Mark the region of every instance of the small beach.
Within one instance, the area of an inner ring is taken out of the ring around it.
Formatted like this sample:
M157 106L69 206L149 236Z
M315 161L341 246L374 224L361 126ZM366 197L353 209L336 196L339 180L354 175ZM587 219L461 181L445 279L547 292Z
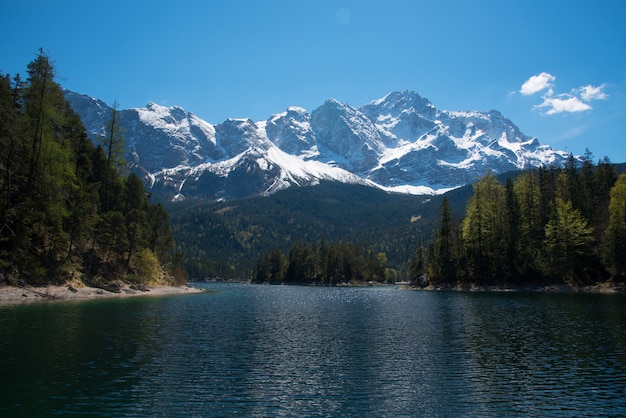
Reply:
M32 286L20 286L0 285L0 306L15 304L70 300L82 300L108 298L121 298L143 296L162 296L167 295L200 293L204 292L204 290L189 286L146 286L141 290L134 288L127 284L120 286L119 293L95 287L70 285L50 285L38 287Z

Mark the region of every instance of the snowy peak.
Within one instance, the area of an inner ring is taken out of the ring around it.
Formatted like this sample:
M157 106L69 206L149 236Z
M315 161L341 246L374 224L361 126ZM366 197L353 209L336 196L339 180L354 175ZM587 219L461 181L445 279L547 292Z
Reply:
M216 140L218 145L224 152L223 157L233 157L244 152L250 148L267 148L270 144L265 135L265 132L261 129L250 119L229 119L224 122L216 126Z
M429 100L422 97L417 93L412 91L405 91L403 92L391 92L381 99L375 100L362 107L363 111L367 114L385 114L397 117L403 114L415 114L431 120L435 118L437 111L435 107Z
M381 99L373 101L362 107L362 111L375 123L387 147L395 147L403 143L415 141L435 128L438 112L431 102L414 92L407 91L390 93Z
M289 107L287 111L279 114L272 115L267 122L265 128L268 138L271 141L282 150L288 153L305 157L312 157L317 155L317 140L311 128L311 120L310 116L305 109L298 107Z
M229 119L214 126L178 106L166 107L150 102L145 108L121 110L121 122L133 170L143 175L154 193L162 193L171 199L193 198L198 199L234 198L252 195L266 195L287 187L311 185L323 180L364 184L390 191L421 194L442 192L472 182L489 170L499 172L528 168L548 164L561 165L567 157L566 153L541 144L537 139L524 135L514 123L495 110L487 112L438 110L429 100L412 91L390 93L358 108L333 99L328 100L310 113L299 107L289 107L286 111L272 115L268 120L254 122L249 119ZM100 100L65 90L67 101L81 117L91 138L104 134L112 109Z
M331 99L312 112L311 119L311 125L317 139L321 159L335 162L342 168L359 173L365 173L384 154L384 145L378 131L370 119L358 109Z

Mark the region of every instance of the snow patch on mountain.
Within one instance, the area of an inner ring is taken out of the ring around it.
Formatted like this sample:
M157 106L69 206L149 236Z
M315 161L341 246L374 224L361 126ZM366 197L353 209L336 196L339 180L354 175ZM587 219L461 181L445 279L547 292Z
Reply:
M412 91L390 93L357 108L331 98L310 113L300 107L289 107L284 112L273 114L268 120L255 122L249 119L229 119L215 126L178 106L170 107L149 103L146 107L121 111L121 123L124 130L132 168L143 175L153 192L166 194L171 199L197 198L201 199L234 198L258 194L266 195L288 187L313 185L325 180L362 184L397 193L426 194L441 193L474 181L489 170L499 172L548 165L562 165L568 154L554 149L522 133L519 128L499 112L457 111L438 110L431 102ZM80 115L90 136L94 138L105 133L105 125L112 109L101 101L65 90L65 95L73 109Z

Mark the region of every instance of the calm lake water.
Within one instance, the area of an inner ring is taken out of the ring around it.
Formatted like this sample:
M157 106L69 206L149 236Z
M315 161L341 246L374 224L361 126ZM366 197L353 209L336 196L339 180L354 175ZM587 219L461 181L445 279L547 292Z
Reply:
M480 416L548 415L567 416L626 415L626 295L421 292L384 288L332 288L222 284L200 284L216 293L101 301L44 303L0 308L0 416L88 415L103 416Z

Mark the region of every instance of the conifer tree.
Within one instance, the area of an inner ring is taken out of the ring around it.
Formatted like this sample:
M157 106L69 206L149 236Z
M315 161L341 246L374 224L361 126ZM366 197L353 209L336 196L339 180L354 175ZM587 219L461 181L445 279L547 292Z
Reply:
M119 113L114 112L109 146L106 153L101 147L94 149L80 119L65 100L61 88L54 80L54 66L42 50L28 66L28 78L26 84L17 76L13 79L0 73L0 232L0 276L11 281L20 278L30 283L61 282L77 271L96 278L122 278L130 272L131 260L140 253L135 270L155 266L155 260L165 261L172 246L171 228L164 207L150 205L141 180L135 175L123 180L114 164L119 164L115 146L121 145L119 131Z
M602 159L598 162L593 174L593 183L592 190L594 191L593 195L594 217L591 224L594 229L594 233L595 237L598 242L602 240L602 235L608 226L609 220L610 191L615 184L618 176L615 168L607 156Z
M426 256L424 246L420 239L414 253L410 260L409 265L409 270L408 272L412 282L418 282L419 284L419 280L426 272Z
M312 280L315 276L316 268L317 264L315 252L305 243L295 243L289 251L288 260L289 260L286 279L291 282L307 282Z
M456 266L456 261L453 255L454 248L456 247L454 240L454 228L449 201L445 196L441 205L439 224L435 237L433 245L433 256L430 262L430 270L433 282L438 283L449 283L455 280L457 275Z

